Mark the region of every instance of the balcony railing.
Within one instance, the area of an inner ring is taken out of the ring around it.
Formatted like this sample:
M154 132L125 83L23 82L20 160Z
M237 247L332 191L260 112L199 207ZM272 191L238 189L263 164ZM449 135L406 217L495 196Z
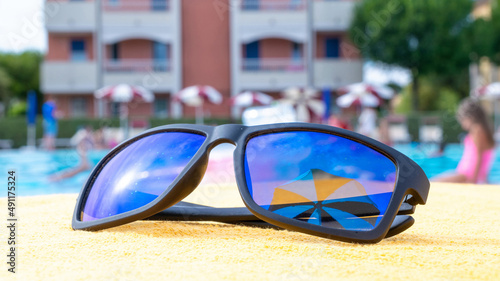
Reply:
M328 58L318 58L314 60L313 68L314 66L314 84L320 86L326 86L334 88L341 87L350 84L356 83L363 80L363 61L360 59L329 58Z
M41 74L40 79L42 91L57 93L76 93L87 92L95 90L97 83L96 79L97 65L95 61L55 61L45 60L41 66Z
M157 72L169 72L171 67L170 62L167 60L142 59L141 59L124 59L120 60L109 60L105 61L104 66L104 70L107 72L150 72L148 71Z
M266 11L287 10L302 10L306 9L307 5L307 0L242 0L241 9L245 11Z
M306 66L304 59L276 58L258 58L256 59L242 59L242 70L247 71L262 71L285 72L298 72L305 71Z
M312 5L313 13L313 24L315 29L321 31L344 31L348 29L352 20L357 1L321 0L314 0Z
M141 0L143 1L137 0L103 0L103 9L106 11L161 11L165 11L169 10L170 6L170 0L151 0L147 1Z

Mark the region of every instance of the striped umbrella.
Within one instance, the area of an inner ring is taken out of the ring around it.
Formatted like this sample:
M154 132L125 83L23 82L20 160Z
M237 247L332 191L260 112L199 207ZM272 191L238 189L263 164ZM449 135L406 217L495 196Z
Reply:
M342 94L346 94L352 92L365 92L370 93L374 95L380 99L383 99L388 100L394 97L395 93L393 89L387 86L376 85L365 83L355 83L350 85L343 87L338 90L338 92Z
M314 118L320 118L324 115L326 108L324 103L316 90L312 88L306 88L292 87L287 89L282 92L284 98L280 100L282 102L286 104L291 104L295 108L297 116L298 121L306 122L310 122Z
M244 107L248 107L254 105L269 105L273 100L274 99L270 96L261 92L247 91L245 91L233 97L232 97L230 101L233 106Z
M127 103L133 100L141 100L147 102L154 102L154 95L152 92L141 86L137 86L125 84L119 84L102 88L95 91L94 96L98 99L106 99L110 100L114 102L123 103Z
M485 86L483 86L477 89L473 92L474 95L481 98L493 98L497 97L500 98L500 82L496 82Z
M175 95L174 99L181 102L185 104L196 108L196 124L203 124L204 120L203 103L208 102L214 104L221 104L223 100L222 94L214 88L210 86L196 86L192 86L185 88Z
M125 140L129 137L128 110L127 103L139 100L150 103L154 101L154 95L152 92L141 86L137 86L125 84L119 84L117 85L109 86L99 89L95 91L94 96L98 99L106 99L120 104L120 125L124 132Z
M214 88L210 86L200 86L191 86L183 89L176 95L175 99L189 106L198 107L202 106L205 102L209 102L215 104L221 104L223 99L221 93Z
M380 94L375 94L372 88L368 87L363 83L357 83L344 88L338 91L346 93L336 99L337 105L341 107L346 108L353 106L372 107L376 107L380 105Z

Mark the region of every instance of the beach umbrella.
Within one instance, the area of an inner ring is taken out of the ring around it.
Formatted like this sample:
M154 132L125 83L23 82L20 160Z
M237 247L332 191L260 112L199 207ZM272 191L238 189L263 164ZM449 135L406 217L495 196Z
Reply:
M134 100L141 100L149 103L154 101L154 95L152 92L141 86L137 86L125 84L119 84L117 85L107 86L96 91L95 90L94 96L98 99L105 99L120 103L126 103L130 102Z
M185 104L196 108L196 124L203 124L203 104L207 102L214 104L221 104L223 99L221 93L214 88L210 86L192 86L185 88L178 93L177 93L174 99L179 101Z
M108 100L119 103L120 107L120 125L124 133L124 137L126 140L129 136L128 115L128 110L127 103L134 101L141 101L150 103L154 101L154 93L141 86L132 85L126 84L119 84L117 85L107 86L97 90L94 93L95 98Z
M233 106L242 107L248 107L254 105L270 105L273 100L274 99L270 96L261 92L249 91L245 91L241 93L232 97L230 101Z
M343 87L338 90L338 92L342 94L346 94L350 92L367 92L372 94L381 99L389 100L390 99L394 97L395 93L395 91L390 87L386 86L376 85L365 83L355 83L350 85Z
M295 108L297 116L297 121L307 122L311 121L313 117L320 118L325 114L326 108L324 103L316 90L312 88L306 88L292 87L286 89L282 92L283 98L280 102L291 105Z
M496 82L485 86L483 86L477 89L473 92L474 95L480 98L500 98L500 82Z
M312 224L341 228L350 229L354 228L368 230L373 229L381 212L376 205L368 195L362 184L353 179L338 176L331 174L319 169L310 169L289 182L279 186L274 189L273 197L270 204L269 211L291 218L298 218ZM353 212L353 210L363 210L362 213Z
M348 88L344 88L350 91L337 98L337 105L341 107L346 108L353 106L372 107L376 107L380 105L380 98L371 91L363 84L359 83L360 84L353 84Z

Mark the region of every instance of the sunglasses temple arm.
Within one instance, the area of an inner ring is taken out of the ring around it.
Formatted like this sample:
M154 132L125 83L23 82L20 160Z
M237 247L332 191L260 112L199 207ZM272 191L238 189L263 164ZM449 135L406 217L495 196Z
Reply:
M155 220L178 221L213 221L218 222L231 223L247 221L262 222L246 208L242 207L234 208L218 208L184 202L180 202L175 205L165 210L150 217L146 218L146 220Z
M185 202L179 202L179 203L153 216L146 218L146 220L184 221L211 221L265 228L270 228L281 229L281 228L263 221L254 216L247 208L217 208ZM407 215L413 213L416 207L404 202L403 203L388 232L385 237L387 238L398 234L404 231L413 225L414 219Z
M218 208L184 202L179 202L179 203L169 208L150 217L146 218L146 220L184 221L211 221L227 223L263 222L249 211L246 207L226 208ZM414 213L415 207L405 202L403 202L397 215L408 215Z

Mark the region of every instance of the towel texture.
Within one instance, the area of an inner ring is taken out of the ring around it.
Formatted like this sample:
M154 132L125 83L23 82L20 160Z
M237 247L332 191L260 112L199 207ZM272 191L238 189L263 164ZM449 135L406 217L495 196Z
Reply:
M7 230L0 231L4 240L3 268L0 272L0 280L175 280L179 279L206 280L401 280L500 280L500 186L432 184L427 205L417 207L414 226L403 233L374 245L349 244L325 239L290 231L254 228L213 223L142 221L98 232L72 231L70 223L77 195L58 195L18 198L18 263L15 274L9 273L5 264L7 251ZM238 205L242 204L236 188L208 187L202 188L189 197L189 201L219 206ZM7 203L5 198L0 198L0 218L7 219Z

